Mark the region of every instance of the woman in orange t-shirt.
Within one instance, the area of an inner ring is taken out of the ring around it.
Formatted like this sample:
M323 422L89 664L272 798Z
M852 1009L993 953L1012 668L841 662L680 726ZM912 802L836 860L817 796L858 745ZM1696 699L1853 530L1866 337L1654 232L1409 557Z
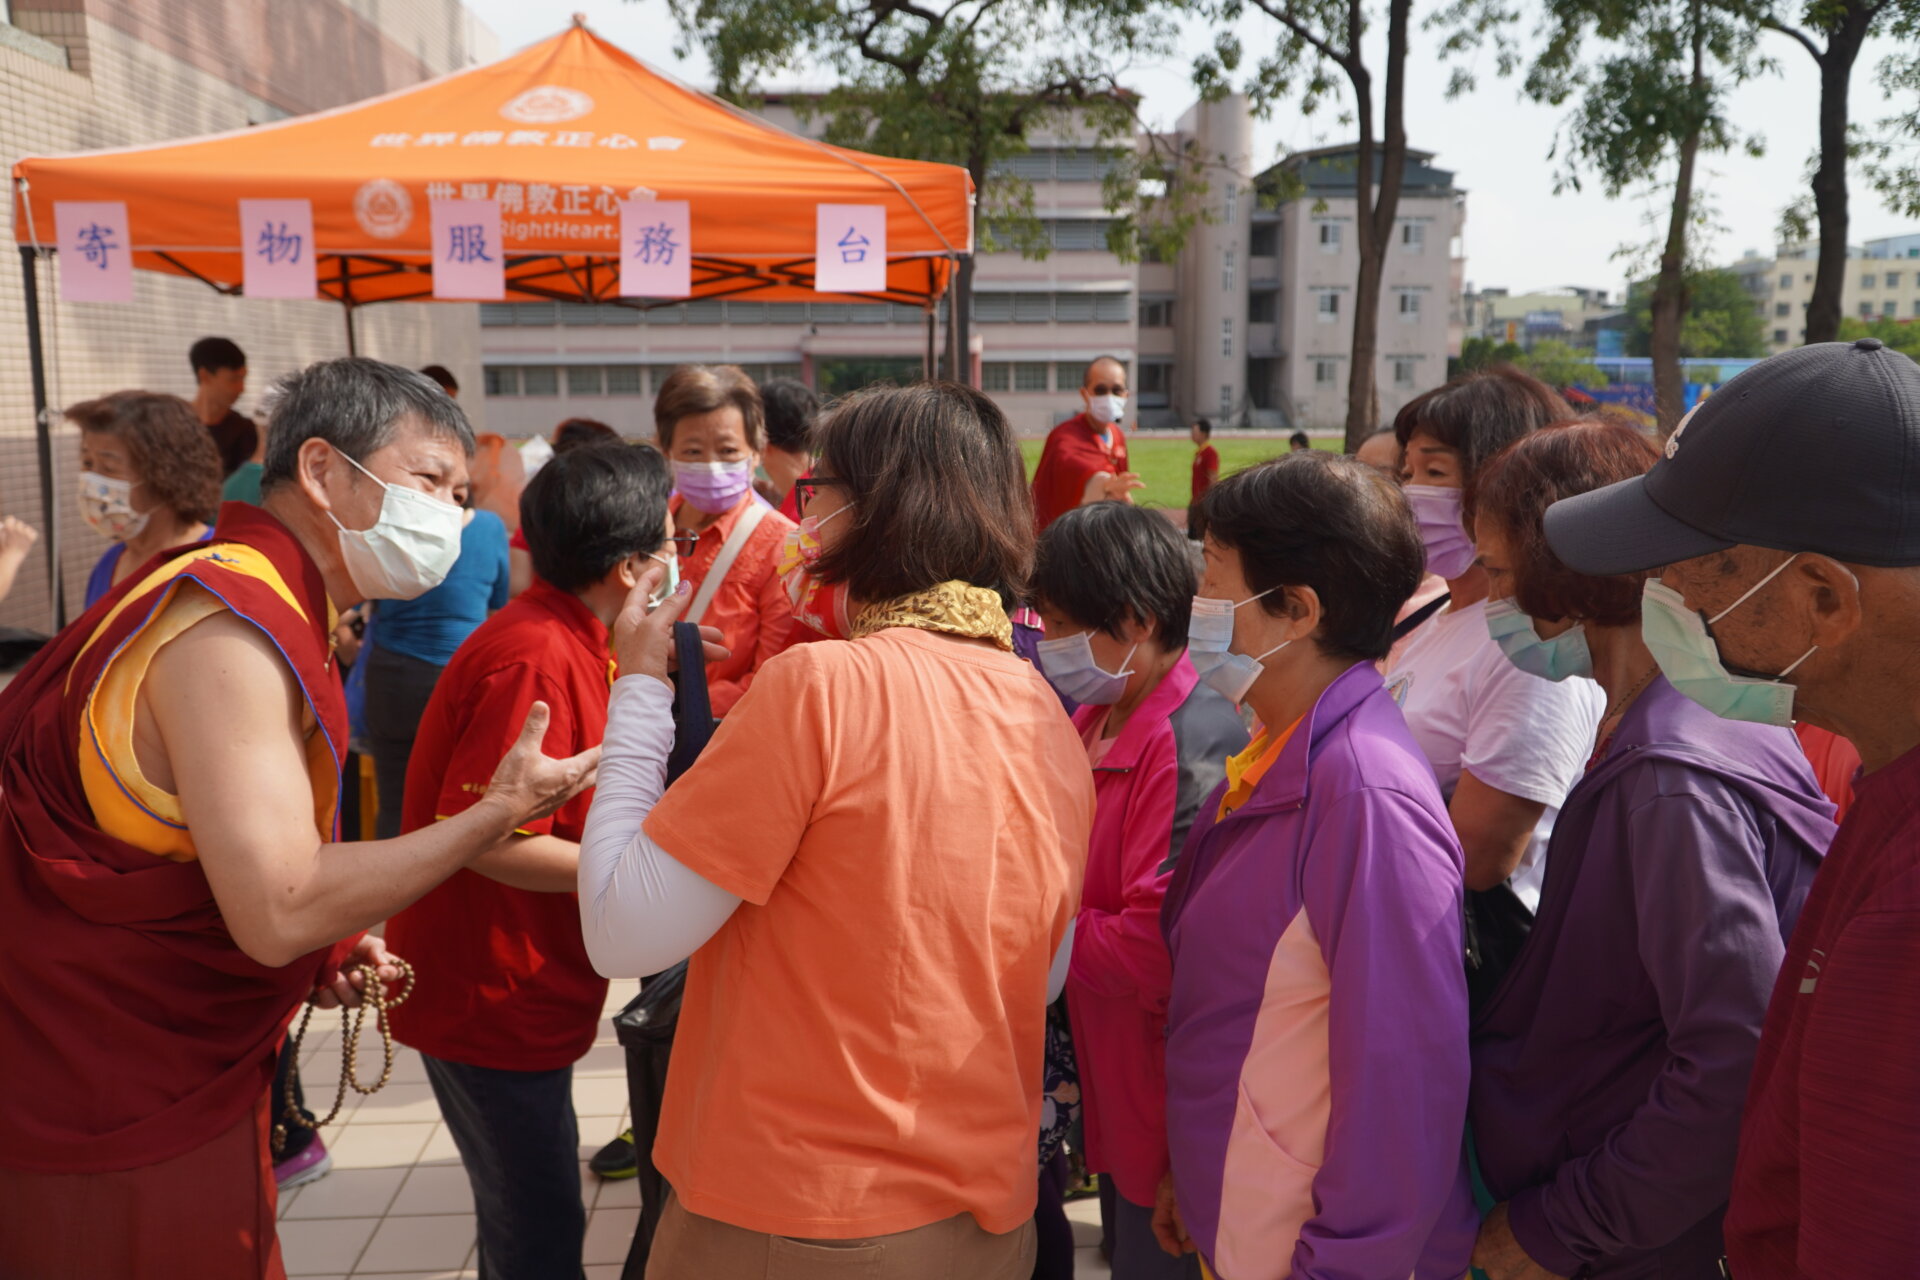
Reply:
M1014 653L1001 591L1024 588L1033 555L1032 518L1016 445L1000 411L980 393L948 383L858 395L822 423L817 472L800 483L804 519L792 545L798 615L842 641L792 648L768 661L693 767L661 796L672 725L665 655L685 593L647 614L644 583L616 625L620 671L582 852L581 910L589 954L602 974L650 975L692 954L654 1160L675 1191L653 1243L649 1279L849 1274L886 1280L951 1274L977 1280L1023 1280L1031 1273L1045 1007L1061 988L1095 800L1084 750L1046 681Z

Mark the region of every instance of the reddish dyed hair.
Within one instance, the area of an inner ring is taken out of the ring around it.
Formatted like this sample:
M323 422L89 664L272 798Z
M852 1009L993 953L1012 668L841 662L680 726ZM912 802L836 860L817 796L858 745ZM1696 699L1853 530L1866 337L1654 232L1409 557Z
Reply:
M1549 621L1577 619L1605 626L1626 626L1640 618L1642 585L1651 572L1598 577L1579 574L1567 567L1548 546L1543 529L1545 510L1555 502L1645 474L1660 456L1659 446L1644 431L1617 421L1574 419L1551 424L1514 440L1475 471L1464 497L1463 518L1469 529L1481 518L1501 529L1511 549L1516 604L1528 616Z

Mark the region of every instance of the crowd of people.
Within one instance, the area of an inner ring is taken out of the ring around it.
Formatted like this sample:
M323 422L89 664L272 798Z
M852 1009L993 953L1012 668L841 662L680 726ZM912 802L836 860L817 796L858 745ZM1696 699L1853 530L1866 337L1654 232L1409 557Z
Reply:
M600 1034L609 978L679 993L669 1069L649 1143L610 1134L596 1172L656 1170L672 1193L637 1241L629 1276L1063 1280L1075 1265L1064 1200L1093 1174L1112 1274L1130 1280L1896 1277L1920 1272L1920 811L1920 669L1909 652L1920 614L1920 366L1871 340L1800 348L1744 371L1663 440L1631 422L1576 414L1555 390L1510 367L1465 374L1413 400L1348 458L1296 435L1284 455L1228 472L1201 419L1185 513L1145 508L1128 456L1126 366L1099 358L1031 474L995 403L951 382L869 389L823 407L810 389L717 365L678 368L658 391L650 444L578 418L527 448L470 430L451 374L348 357L279 380L262 430L234 410L247 370L231 341L195 344L196 398L126 390L77 404L81 515L111 543L89 578L86 607L0 696L0 1276L279 1277L274 1197L329 1165L285 1037L298 1006L378 1008L364 1025L417 1049L473 1190L483 1278L578 1278L585 1230L571 1072ZM0 526L0 576L11 574L33 531ZM378 812L351 812L364 755Z

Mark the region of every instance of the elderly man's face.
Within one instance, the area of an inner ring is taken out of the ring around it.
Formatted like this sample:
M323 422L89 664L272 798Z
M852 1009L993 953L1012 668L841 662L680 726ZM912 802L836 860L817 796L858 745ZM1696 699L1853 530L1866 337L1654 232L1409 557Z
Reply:
M464 506L470 486L469 457L453 437L429 430L415 420L405 420L396 427L394 438L359 461L373 477L388 485L415 490L437 500ZM341 457L331 477L335 515L347 529L371 528L379 515L385 492Z
M1793 557L1782 551L1744 546L1667 566L1659 580L1682 596L1686 605L1707 619L1723 665L1735 675L1764 679L1776 678L1817 643L1814 595L1821 584L1788 566L1755 592L1754 587Z

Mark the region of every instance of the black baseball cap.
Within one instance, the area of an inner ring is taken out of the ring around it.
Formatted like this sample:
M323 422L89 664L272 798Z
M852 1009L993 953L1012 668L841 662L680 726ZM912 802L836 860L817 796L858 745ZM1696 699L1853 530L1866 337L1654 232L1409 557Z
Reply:
M1554 553L1576 572L1600 576L1645 571L1739 545L1823 554L1845 562L1882 567L1920 566L1920 365L1872 337L1849 343L1814 344L1765 359L1735 376L1683 418L1665 444L1664 455L1646 475L1554 503L1545 514L1544 533Z

